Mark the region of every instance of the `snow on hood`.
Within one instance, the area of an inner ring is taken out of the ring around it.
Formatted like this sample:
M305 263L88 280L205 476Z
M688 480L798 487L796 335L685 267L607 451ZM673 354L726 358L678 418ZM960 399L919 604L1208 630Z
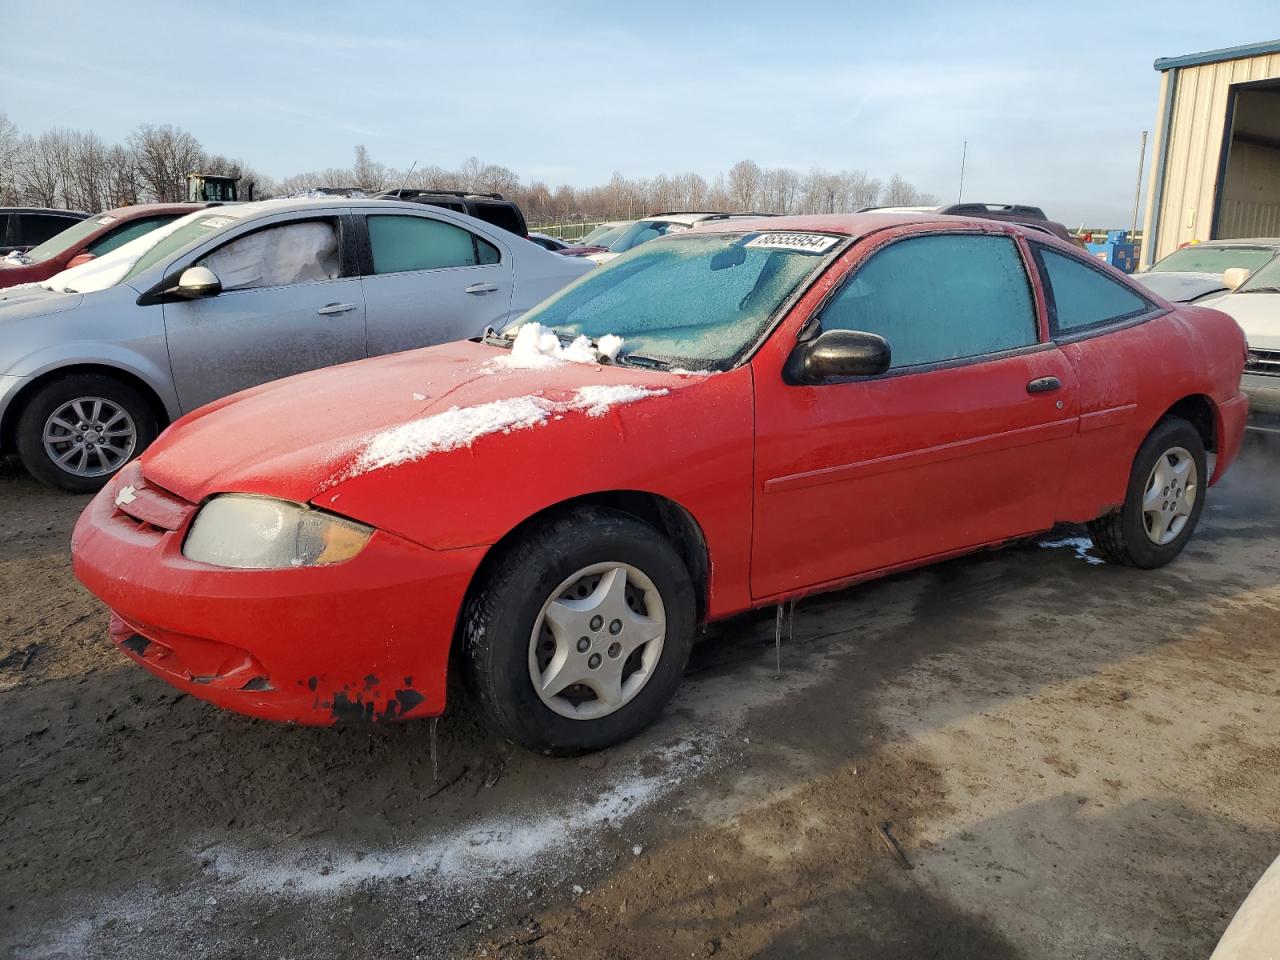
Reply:
M567 401L554 401L538 395L527 395L494 401L466 408L455 406L444 412L415 420L375 435L366 445L351 468L341 479L347 479L369 471L421 459L432 453L449 451L468 446L481 437L493 433L509 433L543 424L552 416L559 417L579 410L591 417L603 416L610 407L668 393L667 389L650 389L628 384L609 385L590 385L577 388Z
M599 338L594 347L587 336L579 336L567 346L563 345L555 331L536 322L528 322L519 327L509 355L495 359L494 364L498 367L532 369L552 367L568 362L589 364L615 360L623 343L622 338L610 334Z

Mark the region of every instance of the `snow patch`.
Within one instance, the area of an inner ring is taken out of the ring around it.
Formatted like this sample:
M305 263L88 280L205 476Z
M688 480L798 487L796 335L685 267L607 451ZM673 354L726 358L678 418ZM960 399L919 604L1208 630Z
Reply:
M493 361L496 366L517 369L544 368L558 366L567 362L590 364L615 360L623 342L622 338L611 334L600 337L594 347L587 336L578 336L567 346L563 345L554 330L535 322L530 322L521 326L518 330L509 355Z
M374 470L421 459L433 453L445 452L469 446L480 437L496 433L509 433L543 424L551 417L559 418L569 412L582 411L592 418L601 416L614 406L668 393L666 389L657 390L629 385L592 385L577 389L568 401L554 401L538 395L529 395L495 401L471 407L453 407L444 412L408 422L375 435L364 447L346 478Z
M512 873L524 874L573 867L590 835L603 831L656 802L710 765L714 757L685 740L656 752L662 768L659 773L632 772L591 800L577 802L530 817L491 817L396 849L370 853L343 850L334 854L324 872L305 862L287 863L271 853L257 855L231 847L215 847L199 852L214 877L238 893L254 893L297 898L333 896L348 888L373 881L415 878L469 886L478 881L508 881Z
M1088 553L1095 546L1089 537L1077 537L1051 541L1040 541L1039 546L1046 549L1065 548L1073 549L1076 557L1092 565L1101 565L1106 563L1103 559Z

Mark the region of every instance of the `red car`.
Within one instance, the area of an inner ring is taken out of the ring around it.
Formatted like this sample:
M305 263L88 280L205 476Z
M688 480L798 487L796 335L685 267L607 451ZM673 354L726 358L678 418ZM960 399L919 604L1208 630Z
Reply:
M0 289L23 283L43 281L67 268L79 265L113 250L157 227L210 205L205 203L179 203L175 204L140 204L113 209L80 221L26 252L0 259Z
M655 718L678 686L698 624L1036 534L1064 521L1088 523L1105 560L1149 569L1172 561L1193 533L1209 487L1237 456L1247 408L1239 387L1246 346L1237 324L1219 311L1170 305L1055 237L994 221L876 214L734 220L650 242L581 279L525 315L517 332L362 361L265 385L205 407L180 420L90 503L73 533L74 571L113 610L111 637L131 659L186 692L252 716L308 724L434 716L442 712L451 657L496 726L510 739L551 754L596 749L630 736Z

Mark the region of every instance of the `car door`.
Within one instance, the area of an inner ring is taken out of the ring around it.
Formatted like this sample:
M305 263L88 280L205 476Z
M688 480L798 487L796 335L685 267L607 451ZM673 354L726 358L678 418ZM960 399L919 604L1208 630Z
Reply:
M351 225L338 215L324 215L277 221L242 232L197 258L192 265L209 267L222 283L221 292L208 298L164 303L164 319L173 379L184 412L226 395L277 378L366 356L364 306L353 258L344 256L344 235Z
M511 250L501 241L425 209L421 211L393 210L364 216L369 243L362 281L367 318L369 354L377 355L469 338L482 334L487 326L501 327L510 312L514 275Z
M861 330L884 336L894 356L890 370L879 376L840 379L812 386L786 384L776 370L756 371L757 414L756 467L751 576L753 597L763 598L898 567L1050 527L1075 428L1075 379L1069 363L1045 336L1043 317L1027 268L1025 248L1009 234L984 232L939 234L917 231L878 246L848 275L805 330L805 338L833 329Z
M1143 321L1166 311L1092 259L1035 242L1029 245L1043 279L1050 335L1071 364L1080 385L1078 393L1079 432L1074 451L1076 467L1065 477L1061 519L1091 518L1124 498L1134 455L1149 428L1151 398L1143 397L1143 385L1151 383L1153 372L1159 369L1168 349L1166 332ZM1154 398L1155 403L1162 411L1161 398Z

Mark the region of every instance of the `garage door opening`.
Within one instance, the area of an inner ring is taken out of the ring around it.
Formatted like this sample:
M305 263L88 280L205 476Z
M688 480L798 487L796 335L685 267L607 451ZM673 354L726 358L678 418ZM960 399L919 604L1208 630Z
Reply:
M1214 239L1280 237L1280 82L1272 81L1259 84L1244 84L1231 87L1227 128L1212 235Z

